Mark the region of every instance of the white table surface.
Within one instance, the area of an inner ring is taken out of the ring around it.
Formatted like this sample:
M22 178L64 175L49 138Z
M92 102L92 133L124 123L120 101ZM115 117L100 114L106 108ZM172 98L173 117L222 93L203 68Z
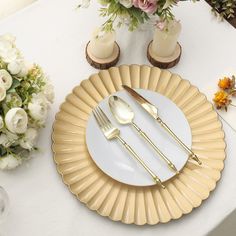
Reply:
M174 235L183 236L187 235L198 236L205 235L226 217L232 211L236 208L236 186L235 182L236 174L236 135L227 125L223 125L226 133L227 149L227 157L221 181L218 184L216 189L204 203L190 214L170 223L141 227L114 222L89 210L74 197L62 182L60 176L56 171L52 156L50 135L55 113L67 94L84 79L96 71L87 64L84 54L84 48L90 36L91 30L101 22L96 10L98 5L94 3L89 10L82 10L79 14L75 9L77 0L40 0L28 8L0 22L0 34L11 32L17 37L17 44L28 60L38 62L50 76L55 86L56 99L50 114L46 128L42 132L39 144L43 149L30 162L11 172L0 172L0 183L9 193L11 204L11 210L5 224L0 228L0 232L5 231L6 236L85 236L95 235L100 236L111 235L115 236L126 235L132 236L147 235ZM189 80L211 99L216 87L217 79L225 73L229 73L236 69L236 30L226 22L218 23L210 13L210 7L202 0L200 3L182 3L180 7L176 8L176 16L182 21L183 29L180 40L183 47L183 55L180 64L171 70ZM147 44L151 37L151 33L145 32L127 33L125 29L118 32L118 41L122 50L122 55L119 64L149 64L145 57Z

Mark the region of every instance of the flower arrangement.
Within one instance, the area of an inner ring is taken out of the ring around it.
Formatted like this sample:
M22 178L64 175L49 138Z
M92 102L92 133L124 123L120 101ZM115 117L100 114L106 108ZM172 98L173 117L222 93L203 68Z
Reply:
M102 6L100 10L100 15L109 19L103 24L103 31L111 31L114 29L114 25L117 19L119 19L116 26L119 27L126 23L128 20L128 27L130 31L135 30L139 25L144 23L150 19L150 16L158 16L162 22L173 20L174 16L172 12L172 7L180 1L187 1L185 0L99 0ZM82 0L78 7L85 7L85 8L89 6L91 0Z
M32 152L37 150L36 143L37 137L40 130L44 125L46 121L47 115L50 105L53 101L54 97L53 86L52 86L40 67L36 65L27 66L25 61L20 52L16 47L14 37L10 35L0 36L0 169L12 169L18 166L25 160L29 159Z
M230 77L224 77L224 78L219 80L218 85L218 86L220 89L215 95L213 100L217 109L225 109L226 111L228 110L228 106L232 106L236 107L232 102L232 97L236 96L235 77L235 76Z
M99 0L102 6L100 10L100 15L104 17L108 17L108 19L103 25L103 30L110 31L114 29L114 24L118 18L119 20L117 24L118 27L122 26L128 21L128 26L130 31L135 30L140 24L144 23L149 20L151 15L159 17L161 22L167 22L174 19L174 16L172 12L172 7L176 5L181 1L189 1L187 0ZM206 0L212 7L213 12L217 16L219 15L221 18L232 19L236 16L236 0ZM79 8L82 7L87 8L90 4L91 0L80 0ZM191 0L195 2L200 0Z

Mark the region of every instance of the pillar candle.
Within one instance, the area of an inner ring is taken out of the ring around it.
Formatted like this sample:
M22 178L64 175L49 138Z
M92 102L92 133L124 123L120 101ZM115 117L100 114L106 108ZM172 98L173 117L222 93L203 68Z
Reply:
M98 28L93 32L92 37L90 41L90 49L92 54L97 58L103 59L107 58L111 56L113 52L115 43L115 32L105 32Z
M152 45L152 49L155 54L161 57L167 57L173 55L174 52L177 44L178 38L180 34L181 30L181 26L180 22L174 20L167 23L168 22L163 22L159 23L155 29L154 34L153 42Z

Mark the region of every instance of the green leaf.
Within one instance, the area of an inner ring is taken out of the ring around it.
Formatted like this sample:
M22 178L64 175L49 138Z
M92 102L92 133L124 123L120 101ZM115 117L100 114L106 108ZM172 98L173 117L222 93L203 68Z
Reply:
M2 158L7 152L5 148L1 145L0 146L0 158Z
M140 23L144 23L144 17L142 16L142 12L139 11L141 10L134 8L133 8L131 12L134 18L135 17Z
M13 81L12 85L8 91L6 92L12 93L10 92L15 92L15 89L20 86L21 82L20 84L20 81L14 78Z

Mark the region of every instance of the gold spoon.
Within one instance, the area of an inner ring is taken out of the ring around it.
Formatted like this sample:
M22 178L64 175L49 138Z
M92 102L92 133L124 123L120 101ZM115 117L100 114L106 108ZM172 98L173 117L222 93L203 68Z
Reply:
M117 96L111 96L109 99L109 103L110 109L112 113L115 118L120 124L127 125L132 125L138 132L151 146L162 159L167 163L169 168L173 171L177 173L179 173L179 172L175 166L165 155L153 142L147 135L146 133L142 131L140 127L133 121L135 116L134 112L130 106L122 99Z

